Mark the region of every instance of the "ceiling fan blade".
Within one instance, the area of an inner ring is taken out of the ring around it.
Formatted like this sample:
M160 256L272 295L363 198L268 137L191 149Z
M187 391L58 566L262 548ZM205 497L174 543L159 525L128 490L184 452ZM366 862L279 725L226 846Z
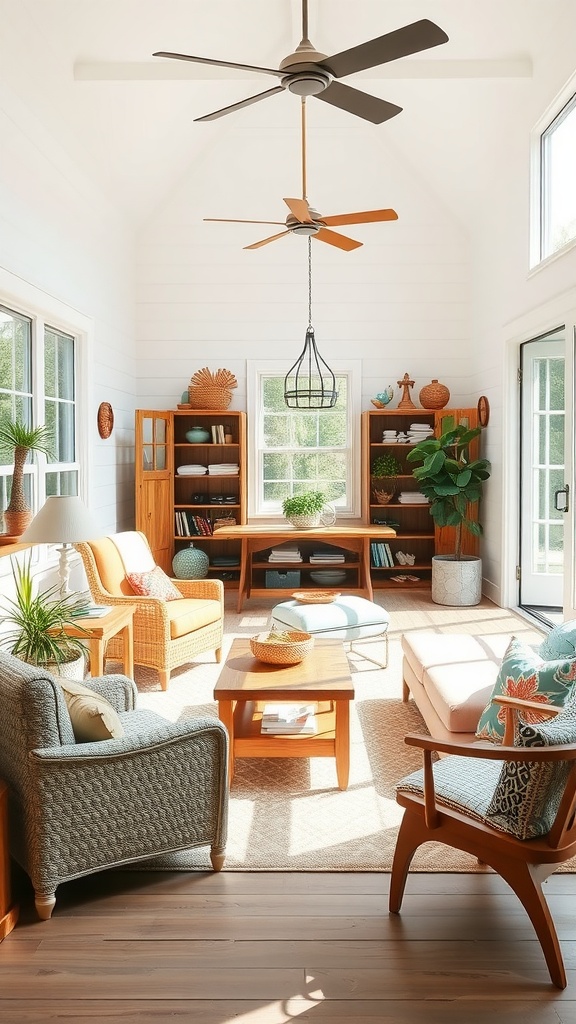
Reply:
M176 53L172 52L159 51L152 54L154 56L189 61L198 63L243 70L271 75L278 77L283 77L283 73L277 70L248 65L239 63L230 62L214 59Z
M203 218L204 221L214 222L233 223L265 224L272 225L280 225L284 226L285 222L281 222L262 220L245 220L241 219L219 218Z
M338 82L333 82L323 91L314 97L362 118L375 124L379 124L399 114L403 108L389 102L365 93Z
M325 242L344 250L350 251L363 245L363 243L354 240L338 233L325 229L320 229L313 237L318 240Z
M322 220L326 225L335 226L396 220L398 219L397 213L392 209L381 209L383 210L366 211L358 213L342 214L329 217L322 216Z
M292 233L287 229L284 231L247 246L243 247L245 249L254 249L258 248L275 240L283 236Z
M261 100L265 98L284 91L281 85L223 108L198 118L192 119L196 122L201 122L214 120L227 114L243 108Z
M447 42L449 37L439 26L427 19L423 19L327 58L321 60L321 66L329 71L337 79L353 73L362 71Z
M285 202L296 219L301 223L314 223L310 213L307 201L303 199L284 198L284 202Z

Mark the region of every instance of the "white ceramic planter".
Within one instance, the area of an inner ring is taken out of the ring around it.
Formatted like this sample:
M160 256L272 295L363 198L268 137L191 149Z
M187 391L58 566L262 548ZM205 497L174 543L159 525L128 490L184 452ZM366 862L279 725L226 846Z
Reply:
M464 556L459 561L450 555L437 555L432 557L432 586L431 595L434 602L440 604L460 607L477 605L481 601L482 591L482 563L480 558L475 556Z

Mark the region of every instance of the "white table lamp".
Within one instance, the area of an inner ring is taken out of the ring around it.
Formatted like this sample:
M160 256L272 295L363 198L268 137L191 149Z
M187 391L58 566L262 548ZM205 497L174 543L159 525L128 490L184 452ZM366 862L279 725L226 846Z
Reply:
M60 592L63 597L69 594L70 559L74 543L89 540L99 536L103 533L94 520L89 510L78 496L50 496L19 540L23 543L48 544L58 544L60 555L59 571L60 579Z

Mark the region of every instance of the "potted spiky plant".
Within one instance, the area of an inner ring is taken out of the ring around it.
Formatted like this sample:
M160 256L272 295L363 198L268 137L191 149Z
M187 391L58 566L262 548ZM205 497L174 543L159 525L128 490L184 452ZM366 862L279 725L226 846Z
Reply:
M16 540L22 534L31 521L33 515L25 496L23 483L24 479L24 465L30 452L42 452L48 456L52 455L52 439L48 428L44 425L32 427L20 420L5 415L0 420L0 454L11 457L14 464L10 501L4 512L4 532Z
M422 463L412 470L422 492L430 500L430 512L437 527L454 527L454 551L450 554L434 555L432 559L432 598L436 603L463 606L477 604L481 597L482 564L480 557L462 554L463 529L476 536L481 536L482 529L474 510L481 498L484 481L490 477L490 463L484 459L471 459L469 452L470 445L481 433L481 427L469 428L459 424L438 437L419 442L406 456L409 463Z
M75 629L82 629L75 617L87 609L78 605L76 595L61 597L58 584L41 593L35 589L31 568L31 551L20 564L17 558L11 558L12 571L15 587L15 598L4 598L5 614L0 616L0 622L12 627L2 634L2 642L14 656L28 663L42 667L54 673L81 680L84 676L86 645L83 639L66 635L65 626L74 624Z

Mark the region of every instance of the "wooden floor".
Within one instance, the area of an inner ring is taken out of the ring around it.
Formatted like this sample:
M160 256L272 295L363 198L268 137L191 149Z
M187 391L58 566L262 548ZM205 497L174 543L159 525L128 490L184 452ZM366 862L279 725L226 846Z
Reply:
M20 886L21 922L0 946L0 1021L4 1024L59 1022L121 1024L284 1024L289 1021L316 1024L477 1024L483 1022L514 1024L576 1024L576 875L556 875L545 885L560 937L570 980L563 993L551 986L539 947L521 905L494 874L411 874L401 916L387 915L388 874L147 873L115 871L60 886L55 914L50 922L36 921L27 885Z

